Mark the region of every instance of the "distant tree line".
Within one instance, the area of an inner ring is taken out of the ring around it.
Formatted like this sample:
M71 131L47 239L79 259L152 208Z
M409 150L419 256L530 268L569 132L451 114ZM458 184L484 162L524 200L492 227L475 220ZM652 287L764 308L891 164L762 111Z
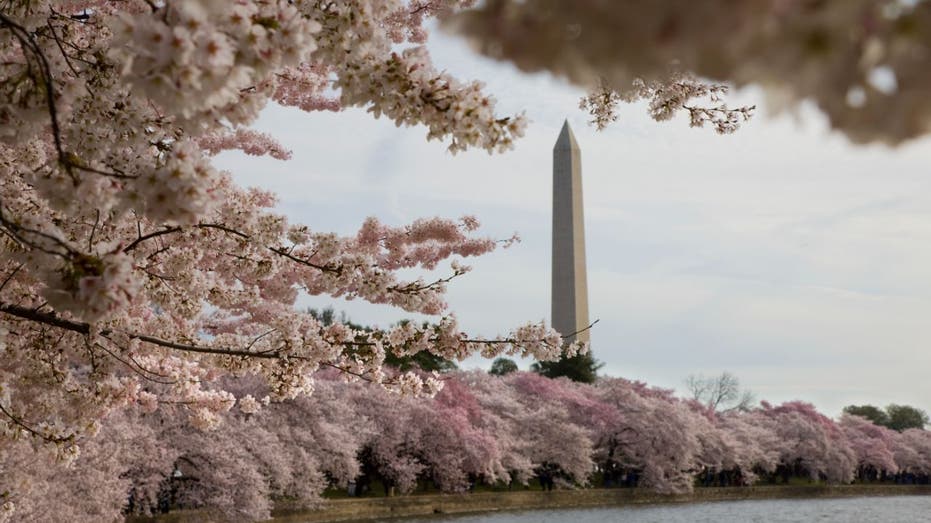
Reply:
M119 520L122 514L145 514L182 509L199 509L208 520L254 521L267 519L277 501L294 508L317 506L323 496L403 494L419 490L463 493L474 490L605 487L650 489L660 492L684 492L694 488L818 482L836 483L928 484L931 480L931 432L916 427L896 431L849 412L834 421L802 401L713 410L708 403L622 378L601 377L593 385L517 370L498 377L482 371L454 371L443 374L443 389L433 398L409 398L367 383L346 382L339 373L327 369L314 376L313 395L268 402L269 389L256 379L242 378L223 384L240 399L211 430L197 430L170 412L136 409L116 414L98 438L88 441L76 459L78 468L64 470L43 462L0 462L7 480L26 486L19 521L68 521L72 523ZM494 368L504 371L511 366L500 362Z

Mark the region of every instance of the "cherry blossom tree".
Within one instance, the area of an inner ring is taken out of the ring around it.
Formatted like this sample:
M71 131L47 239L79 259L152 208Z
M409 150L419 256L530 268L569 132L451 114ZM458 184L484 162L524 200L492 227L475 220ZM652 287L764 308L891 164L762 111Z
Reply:
M361 419L359 426L368 428L357 444L363 485L374 479L380 480L388 490L392 487L402 493L410 492L421 482L431 483L444 492L464 492L476 481L491 483L510 479L498 448L498 440L501 435L492 430L498 426L489 424L484 411L469 388L455 376L447 376L443 390L431 401L400 396L384 389L346 385L343 390L352 400L352 404Z
M900 471L913 475L918 474L926 477L931 476L931 432L920 429L908 429L897 435L894 449L895 461Z
M568 378L548 378L535 372L520 372L514 374L507 382L516 389L522 399L530 401L553 403L565 408L570 415L573 423L590 429L595 433L603 430L617 421L616 409L593 394L593 388L586 383L573 381Z
M154 505L162 480L169 475L174 456L160 444L152 427L140 422L131 412L122 412L112 418L95 438L90 439L81 448L80 456L74 457L80 466L62 467L55 452L47 447L25 438L4 445L0 460L0 514L15 521L28 522L64 521L83 522L115 521L121 518L129 497Z
M172 473L166 480L171 483L166 493L172 506L204 510L212 519L245 520L258 520L270 516L273 487L285 488L295 468L309 465L304 463L287 464L288 454L279 441L256 423L228 416L211 431L191 430L173 416L166 421L169 425L161 436L161 440L178 454ZM311 477L312 482L320 479Z
M534 470L542 464L538 461L534 462L531 456L531 443L522 435L524 406L517 390L505 380L482 372L467 372L460 374L460 380L467 385L482 413L480 419L483 426L493 433L500 458L500 466L503 472L500 476L501 481L509 484L515 482L526 485L533 476Z
M691 424L698 416L684 404L675 400L667 390L646 388L643 384L616 378L606 378L597 383L595 392L598 398L615 408L618 413L616 424L607 427L604 435L599 439L603 448L601 456L641 476L638 484L662 492L678 492L691 490L693 474L698 472L699 465L698 458L702 451L701 442L695 429Z
M476 339L461 332L443 299L447 283L470 270L457 259L492 251L500 242L475 236L477 220L423 219L399 228L368 219L356 235L342 237L288 221L270 210L276 199L262 190L241 188L212 165L210 155L227 148L284 159L290 154L270 137L247 128L269 102L311 111L360 106L403 125L424 124L430 139L444 140L451 152L477 147L491 152L507 150L526 126L523 116L500 116L479 82L462 82L434 68L424 45L423 18L470 4L456 1L400 1L294 2L279 0L103 1L11 1L0 7L0 242L0 442L28 437L49 443L64 462L116 411L132 404L148 410L171 404L197 428L214 428L241 398L213 384L225 374L262 376L274 401L312 392L314 371L327 367L410 394L435 393L441 385L434 377L409 372L387 379L382 367L386 354L410 355L425 350L456 360L477 352L555 359L565 351L559 334L541 324L529 323L498 339ZM293 305L300 292L364 300L442 317L430 326L403 325L386 331L359 331L339 322L326 326ZM449 277L405 280L397 272L408 269L433 270L449 260ZM19 502L15 489L5 502L11 512Z
M447 455L446 461L452 459L460 463L449 474L434 466L433 478L437 485L446 490L462 490L472 481L481 481L487 484L494 484L500 481L510 481L510 475L504 463L498 441L499 437L495 430L495 425L491 423L490 416L480 404L475 394L464 380L462 375L455 375L445 381L443 390L437 395L432 403L436 416L435 423L430 425L427 437L431 445L441 446L442 451L432 453Z
M301 396L289 401L271 404L254 414L255 421L277 435L287 448L289 463L310 463L306 473L312 474L314 469L327 480L321 484L314 484L310 490L306 490L311 482L295 477L279 495L298 500L305 506L316 502L321 490L326 486L344 487L358 476L360 470L357 456L365 439L374 428L365 423L352 402L352 398L341 385L331 379L317 379L313 396ZM251 411L247 403L240 406L239 411Z
M489 475L482 476L486 482L500 481L509 484L513 481L525 484L535 475L543 475L566 487L587 484L594 465L592 454L592 433L587 423L588 414L576 411L572 406L578 399L592 406L595 402L580 395L572 382L564 379L552 380L530 372L516 371L500 377L478 372L461 373L458 377L468 388L481 412L481 416L473 416L484 430L493 435L497 454L496 465L500 471L489 481Z
M779 438L771 419L757 411L751 412L730 412L718 418L718 427L726 436L729 443L729 453L727 461L731 462L739 470L742 483L750 485L755 482L761 474L772 474L776 469L779 463L781 447Z
M778 436L781 465L787 469L803 471L814 479L822 478L833 483L847 483L852 481L857 464L857 458L840 428L834 421L820 413L809 403L793 401L774 407L763 401L763 414L773 419L772 428Z
M273 502L285 499L291 509L312 508L321 504L321 493L328 487L344 487L359 475L358 455L363 439L370 429L356 412L346 391L323 375L316 383L315 393L283 402L269 403L267 388L255 380L224 380L224 388L240 397L237 407L224 415L223 422L210 431L194 430L174 416L166 416L160 412L160 438L177 456L174 467L183 474L181 481L174 481L176 502L181 506L202 508L233 520L269 518Z
M270 405L260 410L250 402L254 394L263 390L255 380L225 382L226 388L243 395L237 408L222 414L222 422L206 432L192 427L168 405L150 414L133 408L111 415L98 436L87 441L70 467L62 467L51 448L25 438L13 444L24 448L12 448L0 465L0 490L17 495L16 521L95 521L120 519L124 513L146 515L177 508L195 509L215 520L247 521L269 519L273 504L285 499L290 509L318 507L324 489L344 486L359 475L358 455L367 428L353 408L346 390L328 379L320 379L316 394Z
M857 476L861 479L878 479L883 477L887 474L894 474L899 470L895 460L896 435L894 431L859 416L845 414L840 421L840 425L844 432L847 440L857 457Z

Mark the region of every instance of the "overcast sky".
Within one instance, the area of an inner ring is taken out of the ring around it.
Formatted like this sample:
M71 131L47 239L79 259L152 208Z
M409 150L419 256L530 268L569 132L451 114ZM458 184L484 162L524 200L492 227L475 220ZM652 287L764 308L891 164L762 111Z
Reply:
M426 142L424 127L398 128L361 110L312 115L272 106L256 127L274 135L295 153L289 162L224 154L218 161L243 184L269 188L280 194L282 213L317 230L352 234L368 215L399 226L420 217L478 215L483 233L499 239L518 231L523 242L470 263L476 270L450 285L449 303L467 331L492 336L528 320L549 319L552 148L564 119L569 119L582 151L590 307L591 317L600 321L591 334L594 356L605 363L604 373L680 390L687 374L731 371L761 398L776 402L795 399L810 401L832 416L851 403L907 403L931 411L931 176L931 144L926 140L895 149L851 146L809 108L794 116L768 117L761 92L740 92L733 101L760 104L765 109L734 136L719 136L709 129L690 129L685 120L653 123L642 104L622 107L620 120L605 132L594 131L576 106L582 92L546 75L529 76L474 55L459 41L436 34L431 47L436 64L462 79L483 79L504 113L526 111L532 124L513 152L492 156L478 151L451 156L440 142ZM301 304L345 310L355 322L385 326L409 315L388 308L307 296ZM470 358L463 367L487 367L490 362Z

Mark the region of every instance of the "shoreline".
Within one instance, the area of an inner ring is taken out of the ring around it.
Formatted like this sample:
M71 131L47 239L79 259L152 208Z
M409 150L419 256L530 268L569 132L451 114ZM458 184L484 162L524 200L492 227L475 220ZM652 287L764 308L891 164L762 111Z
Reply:
M879 497L917 495L931 495L931 485L830 485L791 486L774 485L743 487L702 487L685 494L663 494L637 489L612 488L542 491L514 491L402 496L379 498L357 498L329 500L318 510L290 510L283 507L275 510L272 523L297 523L362 522L377 519L484 513L510 511L606 507L617 506L671 504L771 499L804 499L857 497Z

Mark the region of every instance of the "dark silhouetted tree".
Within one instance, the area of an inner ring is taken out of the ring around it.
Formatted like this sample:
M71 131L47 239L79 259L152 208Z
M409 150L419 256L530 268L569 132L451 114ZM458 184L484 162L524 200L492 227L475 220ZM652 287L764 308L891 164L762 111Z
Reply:
M518 370L517 364L509 358L500 357L494 360L489 371L489 374L499 376L503 376Z
M858 406L854 405L848 406L843 409L844 414L856 415L868 419L877 425L886 427L900 432L910 429L923 429L929 422L929 417L925 411L911 406L905 405L890 404L883 410L872 405L866 405Z
M570 357L564 357L556 361L550 362L537 362L532 365L531 370L549 378L566 377L573 381L585 383L593 383L597 378L597 372L604 364L595 360L591 353L591 352Z
M886 412L889 419L887 427L900 432L911 428L922 429L928 424L929 418L926 412L911 406L891 404L886 407Z

